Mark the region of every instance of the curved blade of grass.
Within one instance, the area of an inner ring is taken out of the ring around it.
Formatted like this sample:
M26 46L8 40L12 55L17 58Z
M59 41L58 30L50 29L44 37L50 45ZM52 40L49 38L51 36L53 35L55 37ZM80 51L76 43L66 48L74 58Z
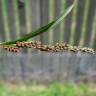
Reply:
M9 41L1 43L2 44L7 44L5 45L14 44L18 41L26 41L31 38L45 32L49 30L50 29L51 29L61 22L62 20L63 22L63 20L71 11L75 5L75 1L77 0L75 0L71 6L64 12L66 13L64 13L60 16L54 20L52 21L48 24L42 27L41 27L35 31L33 31L25 35L18 39L13 41Z

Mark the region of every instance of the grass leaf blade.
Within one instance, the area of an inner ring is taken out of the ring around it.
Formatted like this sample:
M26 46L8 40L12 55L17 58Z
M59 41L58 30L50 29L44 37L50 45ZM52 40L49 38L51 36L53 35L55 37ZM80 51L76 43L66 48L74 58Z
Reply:
M65 17L69 14L75 5L75 1L77 0L75 0L71 6L60 16L46 25L42 27L41 27L35 31L33 31L27 34L16 40L12 41L4 42L0 44L8 44L6 45L14 44L18 41L26 41L31 38L45 32L49 30L50 29L51 29L61 22L62 21L63 21Z

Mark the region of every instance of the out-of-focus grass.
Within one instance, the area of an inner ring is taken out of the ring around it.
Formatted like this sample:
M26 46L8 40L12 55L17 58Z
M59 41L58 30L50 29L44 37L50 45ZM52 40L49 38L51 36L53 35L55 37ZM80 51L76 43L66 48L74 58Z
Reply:
M0 84L0 96L96 96L96 86L82 85L84 84L80 85L72 84L68 84L54 83L56 84L51 84L46 86L42 85L32 85L28 86L22 85L16 85L4 84Z

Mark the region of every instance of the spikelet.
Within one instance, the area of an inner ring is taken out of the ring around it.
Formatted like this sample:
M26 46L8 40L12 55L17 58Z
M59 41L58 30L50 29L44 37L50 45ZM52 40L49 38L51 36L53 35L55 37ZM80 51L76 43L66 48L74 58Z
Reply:
M16 47L14 47L5 45L3 46L2 47L2 48L8 51L13 52L20 52L20 48Z

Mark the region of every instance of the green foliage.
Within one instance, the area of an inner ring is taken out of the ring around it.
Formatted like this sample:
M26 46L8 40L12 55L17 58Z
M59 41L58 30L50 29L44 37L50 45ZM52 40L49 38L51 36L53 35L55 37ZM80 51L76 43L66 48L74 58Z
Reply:
M29 33L24 36L23 36L20 38L14 41L10 41L1 43L1 44L5 44L9 45L10 44L14 44L18 41L25 41L29 39L42 33L46 32L50 29L51 29L61 22L62 20L63 22L63 20L71 11L75 5L75 0L72 5L64 12L66 13L64 13L60 16L46 25L40 28L35 31L33 31Z
M16 86L12 85L8 85L6 84L7 85L4 84L0 85L0 96L96 96L96 87L93 86L95 85L88 85L80 84L82 85L71 84L57 83L53 83L55 84L50 84L46 86L42 85L32 85L28 86L22 85L14 85Z

